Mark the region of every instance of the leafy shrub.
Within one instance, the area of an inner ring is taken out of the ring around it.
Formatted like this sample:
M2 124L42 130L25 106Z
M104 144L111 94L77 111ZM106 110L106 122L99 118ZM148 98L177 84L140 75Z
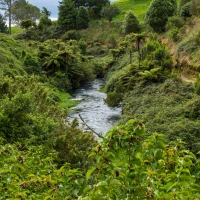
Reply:
M192 15L199 15L200 13L200 2L197 0L191 0L190 11Z
M1 97L0 101L2 106L0 113L0 136L4 138L8 142L22 141L25 139L33 137L36 142L41 143L48 139L54 129L56 125L54 119L50 117L49 112L54 100L51 98L53 94L51 90L42 84L36 82L37 78L33 77L29 78L19 76L14 79L10 78L5 78L1 84L4 89L3 93L1 93ZM46 109L47 105L49 105L49 109ZM44 112L42 111L47 110Z
M60 167L62 166L66 163L70 163L71 167L74 168L80 168L82 172L86 172L88 168L93 162L88 156L95 145L97 145L97 141L94 138L94 137L93 133L89 132L82 132L78 126L78 120L75 118L73 122L67 126L63 127L63 132L56 136L53 148L58 152L57 158L56 156L54 160Z
M199 45L200 45L200 29L194 39L195 42Z
M179 29L183 27L185 23L182 17L178 16L171 16L173 17L169 17L166 25L166 29L169 29L167 30L174 28L172 29L177 28Z
M190 152L185 150L183 142L180 140L173 142L167 142L163 134L154 133L149 136L146 135L146 130L144 124L137 120L130 119L125 125L115 127L110 131L109 131L104 139L93 151L90 155L94 158L96 163L88 171L85 178L90 181L89 188L86 193L81 195L80 200L89 199L113 199L117 198L122 199L173 199L175 195L177 199L188 198L198 198L200 193L199 178L198 174L199 170L199 160Z
M174 42L177 42L180 38L179 33L179 29L177 28L172 29L169 33L169 35Z
M194 39L195 38L188 38L188 39L181 42L178 46L177 52L179 53L183 52L184 53L188 53L186 54L190 53L195 52L197 48L197 44Z
M200 140L199 139L200 129L199 131L200 122L198 114L200 109L199 102L199 97L194 94L194 90L191 84L185 84L180 81L176 80L169 79L162 83L153 83L147 82L142 85L136 85L133 90L126 94L123 98L123 103L122 101L123 109L123 114L120 121L122 123L126 122L128 119L135 118L139 119L146 124L148 135L151 132L161 132L166 135L169 140L175 140L180 137L183 141L187 142L186 147L194 152L198 152L200 148L199 147Z
M81 38L81 36L79 32L75 30L71 30L67 32L62 36L62 38L64 41L69 40L80 40Z

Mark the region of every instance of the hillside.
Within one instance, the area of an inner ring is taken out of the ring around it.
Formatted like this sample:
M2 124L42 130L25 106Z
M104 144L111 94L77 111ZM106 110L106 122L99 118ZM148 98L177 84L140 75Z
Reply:
M128 10L132 10L138 18L142 21L145 19L143 19L144 17L145 11L146 11L151 2L151 0L139 0L141 1L135 0L132 1L128 0L118 0L112 3L114 4L119 8L121 12L118 16L113 19L116 21L123 21L125 14Z

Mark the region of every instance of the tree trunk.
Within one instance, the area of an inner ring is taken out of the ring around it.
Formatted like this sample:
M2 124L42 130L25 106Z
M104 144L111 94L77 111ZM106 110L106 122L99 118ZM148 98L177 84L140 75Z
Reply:
M132 50L130 50L130 64L132 64Z
M9 19L9 33L11 36L11 8L12 0L9 0L8 5Z

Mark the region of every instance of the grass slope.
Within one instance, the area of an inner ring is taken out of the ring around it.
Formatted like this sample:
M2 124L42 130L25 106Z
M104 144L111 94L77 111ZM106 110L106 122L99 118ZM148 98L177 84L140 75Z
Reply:
M135 15L139 18L140 21L143 21L144 15L146 11L152 0L119 0L115 2L112 3L115 4L121 11L121 12L118 16L114 18L114 21L123 21L125 15L128 10L129 10L133 11Z

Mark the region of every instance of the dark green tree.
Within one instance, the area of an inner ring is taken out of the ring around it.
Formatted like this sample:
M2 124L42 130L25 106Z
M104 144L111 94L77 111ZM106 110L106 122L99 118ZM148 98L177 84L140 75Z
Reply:
M102 8L100 13L102 17L104 17L110 21L108 22L111 22L113 18L113 17L117 16L120 12L119 8L115 5L112 5L108 4Z
M87 0L86 6L88 6L88 7L93 9L95 14L95 15L100 17L100 12L103 7L107 5L106 4L110 3L110 1L108 0L97 0L99 1L95 0Z
M48 16L48 18L51 14L51 12L46 9L48 8L44 7L43 7L41 11L42 14Z
M89 22L90 20L88 12L85 7L81 6L78 10L78 12L76 20L76 25L77 29L84 29L88 27L89 26Z
M74 1L75 3L75 7L78 8L82 6L85 6L83 7L87 6L87 0L76 0Z
M0 13L0 32L3 33L8 33L8 29L6 24L2 15Z
M140 27L138 18L135 15L132 11L128 11L125 16L123 23L123 32L126 34L132 33L132 32L136 33L140 31Z
M58 25L65 30L69 30L74 28L76 27L76 23L77 9L76 10L75 5L73 1L71 0L64 0L60 2L59 1L58 11L59 9L58 18Z
M191 11L191 2L189 2L185 4L181 7L180 14L180 16L186 19L187 18L192 16Z
M165 26L169 17L174 15L177 10L177 4L175 0L153 0L150 5L146 13L145 18L146 23L155 31L157 32L161 32L165 31Z

